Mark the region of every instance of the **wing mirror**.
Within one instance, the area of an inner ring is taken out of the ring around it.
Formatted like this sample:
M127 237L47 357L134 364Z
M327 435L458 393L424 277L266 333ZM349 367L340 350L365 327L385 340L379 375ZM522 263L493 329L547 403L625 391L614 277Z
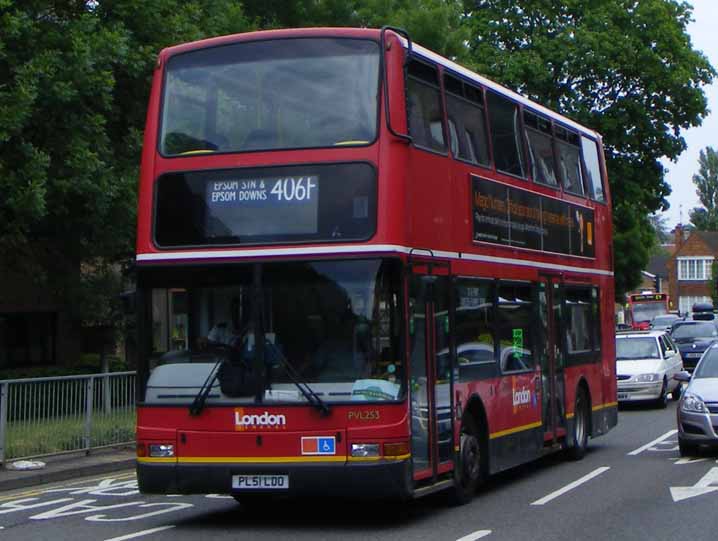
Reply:
M678 381L681 382L685 382L685 383L689 382L691 378L691 374L686 371L682 371L677 373L673 376L673 379Z

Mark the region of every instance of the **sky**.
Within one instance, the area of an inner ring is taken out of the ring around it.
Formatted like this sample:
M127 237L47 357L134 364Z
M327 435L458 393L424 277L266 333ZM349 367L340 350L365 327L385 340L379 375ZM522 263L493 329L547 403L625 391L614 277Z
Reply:
M718 149L718 77L711 86L704 87L708 102L709 115L704 118L701 126L685 130L682 134L687 144L687 148L679 157L676 163L663 159L663 165L668 171L665 178L672 189L671 195L667 198L670 204L669 210L661 214L666 218L666 225L671 229L678 223L689 224L689 214L693 208L700 205L692 177L698 170L699 151L708 146ZM718 70L718 32L716 28L718 21L718 0L688 0L693 6L693 21L687 28L694 49L702 51L714 67Z

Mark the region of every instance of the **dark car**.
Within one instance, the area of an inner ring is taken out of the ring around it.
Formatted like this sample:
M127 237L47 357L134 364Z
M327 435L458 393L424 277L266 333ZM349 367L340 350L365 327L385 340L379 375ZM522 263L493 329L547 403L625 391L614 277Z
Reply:
M689 382L682 395L677 410L677 417L679 450L682 456L689 455L694 455L700 445L709 445L713 447L718 447L718 344L713 344L705 353L698 364L692 376L686 372L681 372L673 377L678 381Z
M674 324L671 329L671 337L678 347L686 370L692 371L705 350L715 341L718 340L718 327L714 321L681 321Z

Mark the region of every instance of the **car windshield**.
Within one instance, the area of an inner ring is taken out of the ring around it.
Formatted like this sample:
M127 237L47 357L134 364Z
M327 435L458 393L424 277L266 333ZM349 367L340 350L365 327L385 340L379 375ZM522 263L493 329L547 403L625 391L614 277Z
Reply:
M635 338L623 337L616 338L616 360L636 360L650 358L660 358L656 339L652 337L639 337Z
M680 339L699 338L710 338L718 336L718 331L713 323L683 323L685 324L680 324L674 327L671 333L672 338L680 340Z
M304 401L285 365L325 401L376 401L401 399L403 392L404 371L400 347L399 269L396 261L366 260L262 264L261 269L261 295L257 291L252 265L234 266L218 269L171 269L150 278L172 287L150 287L151 318L146 327L152 329L152 365L156 367L172 364L171 372L163 368L161 386L199 388L207 378L210 368L218 360L237 366L253 366L255 352L253 324L261 316L265 338L264 352L267 375L263 403ZM241 396L235 402L252 403L259 397ZM217 393L208 400L229 400ZM148 386L159 380L152 375Z
M664 302L652 302L648 303L637 303L632 305L633 318L634 322L650 321L657 316L665 314L667 310Z
M693 378L718 378L718 348L712 346L706 353L699 363L694 372Z
M380 58L378 44L372 41L356 39L303 38L299 39L280 39L241 43L198 50L173 56L168 61L164 83L160 141L161 153L172 156L214 152L228 152L356 145L372 142L376 134Z

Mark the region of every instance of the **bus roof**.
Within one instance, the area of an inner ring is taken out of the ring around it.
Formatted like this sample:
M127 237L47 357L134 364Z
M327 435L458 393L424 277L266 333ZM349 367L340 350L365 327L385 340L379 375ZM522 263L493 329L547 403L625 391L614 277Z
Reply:
M591 138L597 140L601 139L600 134L560 114L517 93L452 61L447 59L432 51L412 42L412 51L423 57L467 78L474 81L523 105L568 127L570 127ZM407 47L406 39L402 38L405 47Z
M170 47L161 51L160 58L165 59L170 56L194 50L232 44L241 41L288 38L297 37L318 37L331 35L345 37L371 39L379 40L380 29L372 29L332 27L284 29L257 31L216 37L182 44ZM595 140L601 140L600 134L560 114L458 64L422 46L412 42L412 51L419 56L436 63L464 77L505 96L537 112L579 132ZM409 43L403 36L393 34L398 37L406 49Z

